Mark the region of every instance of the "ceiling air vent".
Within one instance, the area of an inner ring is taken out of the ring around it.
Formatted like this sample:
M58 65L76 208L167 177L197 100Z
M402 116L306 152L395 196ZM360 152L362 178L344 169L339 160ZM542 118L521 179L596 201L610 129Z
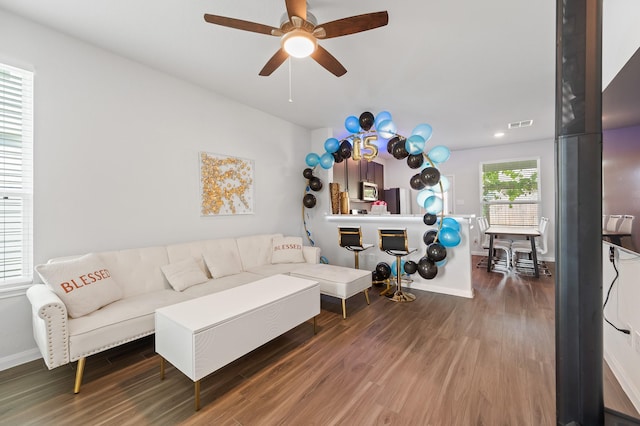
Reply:
M533 120L523 120L525 121L521 121L513 122L508 124L508 129L514 129L519 128L528 127L532 126L533 122Z

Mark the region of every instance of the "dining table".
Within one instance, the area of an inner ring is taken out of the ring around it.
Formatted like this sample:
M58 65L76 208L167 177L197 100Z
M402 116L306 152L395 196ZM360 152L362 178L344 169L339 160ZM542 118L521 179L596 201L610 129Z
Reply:
M541 234L538 227L522 226L492 225L485 230L485 234L489 235L489 249L488 247L489 260L493 258L492 254L493 252L494 238L497 236L512 236L525 237L530 241L531 247L531 254L535 278L539 278L539 270L537 258L536 239L535 237L539 237ZM493 266L493 262L488 260L487 265L487 271L490 272Z

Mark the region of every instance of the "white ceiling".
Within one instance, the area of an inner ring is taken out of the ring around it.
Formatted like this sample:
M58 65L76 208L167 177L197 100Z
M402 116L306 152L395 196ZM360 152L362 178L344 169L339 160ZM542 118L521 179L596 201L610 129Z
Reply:
M347 74L338 79L309 58L292 61L292 81L293 103L289 102L289 70L286 62L269 77L259 77L258 72L279 47L279 38L209 24L202 19L205 13L227 16L278 27L285 9L284 0L156 0L55 0L0 0L0 7L96 45L214 91L309 129L332 127L337 137L347 135L343 125L345 117L369 111L375 114L383 110L391 112L401 134L407 135L419 123L428 123L435 129L430 144L442 144L454 149L554 138L555 32L555 1L496 0L481 2L473 0L449 1L309 0L309 9L321 23L363 13L388 10L389 26L361 33L319 42L347 68ZM531 128L507 130L506 123L531 119L535 122ZM498 140L493 136L496 131L506 131L506 136Z

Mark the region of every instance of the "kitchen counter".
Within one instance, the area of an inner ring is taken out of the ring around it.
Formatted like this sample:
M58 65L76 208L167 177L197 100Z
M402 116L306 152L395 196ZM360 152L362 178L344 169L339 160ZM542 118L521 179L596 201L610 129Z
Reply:
M378 242L378 229L386 227L397 228L407 228L410 247L419 249L403 259L417 262L425 254L426 246L423 241L423 234L430 229L436 229L436 226L428 226L424 224L422 215L403 215L393 214L387 215L365 214L355 215L325 215L323 228L329 238L322 238L325 243L321 245L323 255L329 259L330 263L353 267L354 258L353 254L338 245L338 234L337 227L342 226L360 226L363 234L363 243L373 244L373 247L361 253L360 258L360 269L374 270L378 262L387 262L390 266L394 258L379 249ZM458 246L447 249L447 264L439 268L438 275L432 280L426 280L416 273L411 276L414 281L406 287L470 298L474 296L471 281L471 250L470 231L473 215L446 215L457 220L461 227L461 242Z

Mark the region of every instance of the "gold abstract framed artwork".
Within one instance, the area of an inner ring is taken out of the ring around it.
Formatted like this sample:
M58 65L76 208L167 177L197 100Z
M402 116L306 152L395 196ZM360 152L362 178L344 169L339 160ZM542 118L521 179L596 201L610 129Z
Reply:
M252 160L203 152L199 152L201 215L206 216L232 215L239 214L253 214L254 192L254 164Z

